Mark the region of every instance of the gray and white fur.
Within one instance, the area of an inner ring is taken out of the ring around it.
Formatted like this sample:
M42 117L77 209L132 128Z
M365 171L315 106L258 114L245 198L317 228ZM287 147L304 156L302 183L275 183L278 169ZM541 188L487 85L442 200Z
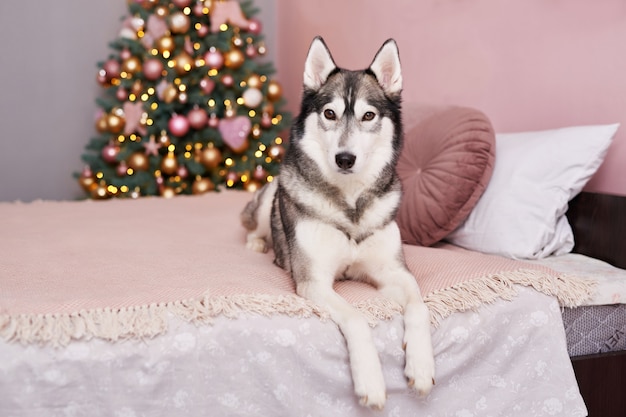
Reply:
M430 329L430 317L416 281L405 264L399 231L395 218L401 196L401 187L395 169L402 143L401 98L402 78L398 47L392 39L384 43L367 70L354 71L338 68L323 40L317 36L311 44L305 63L303 96L300 113L293 123L289 145L277 178L257 192L241 214L242 223L248 229L247 248L263 252L273 247L276 264L288 271L295 282L297 293L325 308L346 339L355 391L363 405L382 409L386 400L386 389L380 362L367 321L358 311L333 290L333 282L338 279L351 279L371 283L385 296L399 303L404 309L405 374L409 385L421 395L428 395L434 383L434 363Z

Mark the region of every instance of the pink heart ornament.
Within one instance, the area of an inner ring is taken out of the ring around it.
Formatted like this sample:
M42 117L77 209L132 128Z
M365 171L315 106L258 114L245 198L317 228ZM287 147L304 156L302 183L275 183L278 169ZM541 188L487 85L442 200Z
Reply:
M226 144L233 152L238 153L244 152L248 147L248 136L251 130L251 122L249 118L245 116L236 116L238 117L220 119L218 128L223 140Z

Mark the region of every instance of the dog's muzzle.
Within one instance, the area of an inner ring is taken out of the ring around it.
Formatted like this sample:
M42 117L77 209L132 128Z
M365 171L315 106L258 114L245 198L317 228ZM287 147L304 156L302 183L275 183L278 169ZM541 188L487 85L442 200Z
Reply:
M357 157L353 154L348 152L341 152L335 155L335 159L336 165L343 171L347 171L351 169L354 165Z

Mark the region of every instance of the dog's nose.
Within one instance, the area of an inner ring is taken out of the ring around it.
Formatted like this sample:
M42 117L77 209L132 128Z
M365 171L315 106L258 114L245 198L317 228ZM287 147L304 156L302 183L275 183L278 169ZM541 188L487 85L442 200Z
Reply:
M356 159L356 155L346 152L342 152L337 154L336 155L335 160L338 167L342 169L343 170L347 170L353 167Z

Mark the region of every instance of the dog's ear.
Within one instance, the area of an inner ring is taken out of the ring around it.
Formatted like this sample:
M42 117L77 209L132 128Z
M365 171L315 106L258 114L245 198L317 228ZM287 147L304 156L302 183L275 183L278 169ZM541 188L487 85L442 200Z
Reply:
M399 51L396 43L393 39L389 39L382 46L377 53L370 67L370 69L374 74L385 93L393 95L401 92L402 88L402 78Z
M321 37L317 36L313 40L309 49L305 63L304 74L304 85L308 88L317 91L326 81L328 77L336 68L335 63L326 45Z

